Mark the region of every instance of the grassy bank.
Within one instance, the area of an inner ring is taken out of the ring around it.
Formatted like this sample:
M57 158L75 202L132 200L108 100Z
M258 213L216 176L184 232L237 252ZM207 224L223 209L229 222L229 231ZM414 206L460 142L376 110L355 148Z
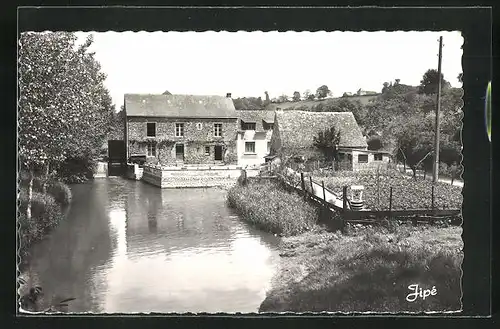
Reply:
M419 178L416 180L396 170L382 170L378 176L376 171L344 172L337 172L327 176L322 175L318 173L313 176L314 180L319 182L323 180L327 188L341 195L343 186L348 186L348 194L350 198L350 185L364 185L363 197L366 207L376 210L389 209L390 188L393 187L392 205L392 209L402 209L431 208L432 204L432 181ZM463 188L445 183L435 183L434 198L434 206L440 208L461 208L463 199L461 192Z
M38 177L33 179L33 184L31 204L31 218L27 219L28 195L29 176L25 173L21 173L20 182L20 191L18 199L18 205L19 241L20 255L23 260L32 244L44 238L50 230L56 226L63 218L63 209L70 204L72 197L70 188L65 184L61 182L53 180L47 182L45 193L43 190L43 181Z
M259 181L249 180L247 186L238 185L231 187L228 191L228 202L229 206L237 210L244 220L265 231L286 236L294 235L309 231L317 228L318 211L316 207L306 202L296 193L286 191L278 182L267 180L263 180Z
M393 234L382 228L366 228L347 235L336 233L307 233L294 237L284 238L281 247L281 268L275 280L273 287L261 305L260 312L320 312L324 311L337 312L399 312L448 311L460 309L462 248L461 229L456 227L445 228L400 226ZM417 284L424 289L436 288L436 294L425 299L419 298L412 302L405 300L410 291L407 287L412 284Z

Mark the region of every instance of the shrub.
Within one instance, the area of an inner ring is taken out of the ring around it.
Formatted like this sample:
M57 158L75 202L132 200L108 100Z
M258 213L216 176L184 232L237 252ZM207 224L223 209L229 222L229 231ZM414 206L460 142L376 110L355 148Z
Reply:
M94 172L97 166L97 159L89 156L83 156L85 157L72 158L68 158L60 167L58 171L58 175L64 183L82 183L87 181L93 178Z
M62 182L58 181L49 181L46 186L46 192L55 198L58 203L62 205L67 205L71 202L72 196L71 190L67 185ZM29 173L25 171L21 171L19 174L19 185L21 189L27 189L29 185ZM33 179L33 192L42 192L43 186L43 178L36 176Z
M71 190L67 185L61 182L57 181L48 184L47 189L47 193L48 193L53 196L56 201L60 204L63 205L67 205L70 203L72 199L72 195Z
M27 192L24 188L19 195L19 216L21 251L25 252L33 242L40 240L45 234L49 230L59 223L63 217L60 206L52 196L36 192L32 192L31 209L32 211L30 220L27 219L26 215L28 203L28 196Z
M249 180L247 185L243 186L237 185L232 187L228 192L228 202L229 206L236 209L245 220L264 230L273 233L287 236L300 234L315 227L318 216L318 212L316 208L310 204L305 202L297 193L285 191L278 182L272 181L255 181Z

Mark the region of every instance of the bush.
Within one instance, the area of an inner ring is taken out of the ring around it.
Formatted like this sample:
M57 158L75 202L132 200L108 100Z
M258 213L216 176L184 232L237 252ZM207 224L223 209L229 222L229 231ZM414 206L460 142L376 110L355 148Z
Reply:
M52 228L58 224L63 217L60 205L56 201L51 195L33 192L31 201L32 205L31 209L32 211L30 220L27 219L26 215L28 203L28 196L27 192L24 188L19 195L19 208L20 240L22 255L23 255L32 243L39 240Z
M238 185L232 187L228 192L228 202L229 206L236 209L245 220L264 230L273 233L287 236L300 234L315 227L318 216L317 208L305 202L297 193L285 191L278 182L272 181L258 181L248 180L248 184L244 186Z
M58 175L64 183L82 183L87 181L93 178L94 172L97 167L97 159L89 156L74 158L69 158L63 163L61 165L58 171Z
M65 184L61 182L57 181L48 184L47 189L47 193L48 193L53 196L58 203L62 205L67 205L71 202L72 198L72 196L71 189Z
M72 194L70 189L67 185L62 182L58 181L48 181L46 188L46 192L55 198L56 201L61 205L67 205L71 202L72 198ZM29 186L29 180L30 174L24 170L19 173L19 185L21 189L27 189ZM42 192L43 188L43 178L36 176L33 179L33 192Z

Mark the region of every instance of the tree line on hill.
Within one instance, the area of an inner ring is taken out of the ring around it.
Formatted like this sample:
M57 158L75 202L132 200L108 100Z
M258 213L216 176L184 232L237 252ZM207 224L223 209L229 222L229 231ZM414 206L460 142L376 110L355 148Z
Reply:
M286 104L286 110L295 110L325 112L352 112L367 138L369 149L374 150L384 149L393 153L396 159L412 169L415 175L417 169L422 169L428 171L432 170L433 162L435 114L439 76L437 70L431 69L425 72L418 87L402 84L398 78L393 82L385 82L380 93L364 104L357 99L346 97L332 99L311 103L293 102ZM463 90L459 88L453 88L441 73L440 142L440 171L451 176L459 174L461 170L461 136L463 96ZM251 104L254 109L266 109L266 102L258 98L249 97L241 99L235 99L235 107L240 109L245 108ZM299 99L300 94L296 91L294 99ZM461 74L456 78L461 81Z

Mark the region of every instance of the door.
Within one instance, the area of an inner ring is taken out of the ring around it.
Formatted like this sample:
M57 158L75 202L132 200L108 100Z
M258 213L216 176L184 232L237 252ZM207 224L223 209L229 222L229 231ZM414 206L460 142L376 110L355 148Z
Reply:
M184 144L177 144L176 147L176 160L179 161L184 161Z
M214 149L214 160L218 161L222 161L222 146L218 145L216 145Z

